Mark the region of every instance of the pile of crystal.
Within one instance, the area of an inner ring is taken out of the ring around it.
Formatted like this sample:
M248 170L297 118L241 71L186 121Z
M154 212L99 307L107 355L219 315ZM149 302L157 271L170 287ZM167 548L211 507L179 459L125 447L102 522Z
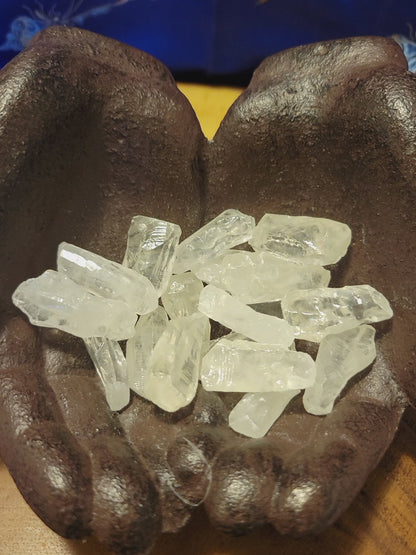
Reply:
M368 367L376 357L373 323L390 318L393 313L385 297L369 285L356 285L339 288L329 288L330 271L323 266L337 263L347 252L351 239L350 227L342 223L323 218L266 214L256 225L253 217L229 208L180 243L181 228L176 224L144 216L134 216L128 234L123 266L63 242L58 249L58 271L49 270L38 278L23 282L15 292L12 300L36 325L57 327L83 338L104 386L110 408L118 411L129 403L129 389L166 411L175 412L193 401L200 381L205 390L245 394L228 415L230 426L237 432L250 437L263 437L294 397L302 391L305 410L316 415L328 414L350 378ZM306 353L296 350L296 338L320 343L316 360ZM231 330L226 336L210 339L210 319ZM119 342L127 338L125 357Z

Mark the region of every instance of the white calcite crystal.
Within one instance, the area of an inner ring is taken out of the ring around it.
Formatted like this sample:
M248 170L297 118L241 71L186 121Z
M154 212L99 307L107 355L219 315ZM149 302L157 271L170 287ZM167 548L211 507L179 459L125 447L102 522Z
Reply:
M283 349L276 345L264 344L243 340L236 340L232 341L222 338L215 344L203 358L201 370L201 380L203 387L207 390L229 392L257 392L280 391L306 388L313 384L315 377L315 364L312 358L306 353Z
M293 291L289 292L282 300L282 310L284 318L296 329L296 336L306 340L319 342L326 335L330 333L338 333L364 323L374 323L391 318L393 313L388 301L380 292L368 285L357 285L338 288L322 288Z
M130 402L130 389L127 383L127 366L125 357L118 342L102 337L92 337L84 339L86 347L104 387L106 398L110 409L114 411L118 411L124 408Z
M203 284L201 280L196 277L192 272L187 272L182 274L173 275L170 280L169 285L167 289L161 298L163 305L171 319L184 316L188 316L198 311L199 296L203 288Z
M332 411L334 402L343 389L350 378L370 365L376 357L376 350L374 338L375 330L372 326L364 325L336 334L332 334L325 337L320 344L316 360L316 379L313 385L305 389L303 400L304 406L307 411L316 415L324 415Z
M155 309L158 302L158 296L153 286L147 278L128 268L89 251L68 243L63 242L59 246L57 260L58 271L64 273L75 282L98 296L123 301L139 314L144 314Z
M229 425L235 431L246 436L253 438L259 438L264 436L269 430L274 423L281 415L288 404L294 397L300 393L300 389L283 391L256 393L246 393L231 411L229 415Z
M176 253L176 260L174 266L174 273L182 273L195 267L210 259L214 258L226 250L238 245L246 242L251 238L255 223L254 218L234 209L228 209L219 215L179 244Z
M148 371L144 391L145 397L164 410L170 412L174 412L187 405L193 400L197 389L200 369L202 346L209 336L210 330L209 319L199 313L187 317L177 318L169 322L154 348L148 362Z
M271 214L265 214L258 223L249 242L253 249L270 251L283 258L304 263L326 265L335 263L345 255L351 240L351 230L347 225L330 219L304 216L294 216Z
M177 224L141 215L132 218L123 265L70 244L61 242L58 252L58 273L50 269L37 278L24 281L13 294L13 301L35 325L57 328L83 338L104 386L107 400L111 410L120 410L128 404L130 389L167 412L174 412L192 402L200 379L205 390L246 393L229 414L229 425L237 432L252 438L263 437L294 396L305 388L303 400L306 411L318 415L328 414L349 378L370 365L375 356L374 329L367 325L392 317L392 310L385 297L368 284L329 289L330 272L322 266L337 262L347 251L352 236L348 225L323 218L266 214L255 227L254 218L229 208L179 244L181 229ZM321 343L315 363L309 354L296 351L295 338ZM210 340L210 317L232 331L228 335ZM248 241L256 252L243 251L238 246ZM127 339L125 358L117 341Z
M249 304L278 301L289 291L293 289L301 289L321 287L326 287L330 280L330 272L320 266L308 264L302 265L286 261L270 252L258 252L234 251L233 253L224 255L219 263L215 262L198 268L194 271L202 280L226 290L244 303Z
M106 337L116 340L124 339L134 336L134 328L137 318L136 312L123 301L98 297L72 281L69 277L62 273L47 269L40 277L29 279L20 284L15 291L12 298L14 304L27 315L32 324L45 327L56 328L81 338L96 337Z
M162 334L165 330L168 323L168 317L164 307L158 306L154 311L145 315L141 316L136 326L134 336L127 341L126 348L127 370L128 382L131 389L141 396L145 396L144 386L149 372L149 360L155 346Z
M207 285L201 293L199 303L199 309L203 314L229 328L233 331L240 333L253 340L263 343L277 344L281 347L287 348L293 342L294 336L294 331L290 325L283 319L257 312L223 290L211 285Z
M162 220L140 215L133 217L128 233L127 246L123 264L148 278L153 285L160 296L167 288L172 271L175 258L176 249L181 235L181 229L179 225Z

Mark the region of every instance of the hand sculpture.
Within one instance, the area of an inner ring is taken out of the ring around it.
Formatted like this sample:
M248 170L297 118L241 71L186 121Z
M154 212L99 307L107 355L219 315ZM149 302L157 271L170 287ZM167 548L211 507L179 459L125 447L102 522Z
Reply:
M300 535L320 531L334 521L350 503L391 442L405 406L415 401L416 259L415 189L416 171L416 82L399 47L389 39L355 38L296 48L267 58L255 72L251 84L231 108L212 142L206 142L190 105L176 87L167 69L149 55L97 35L71 28L51 28L38 35L27 50L12 61L0 74L0 179L1 241L0 452L25 499L51 528L69 538L94 534L111 549L125 553L148 552L161 532L178 530L188 519L194 507L203 502L212 521L225 532L242 533L269 521L282 533ZM234 433L227 425L228 410L237 397L199 391L193 404L170 415L136 396L122 413L111 413L82 341L57 331L33 328L11 304L11 294L19 282L54 267L58 242L67 241L121 262L131 216L143 214L180 223L185 236L229 206L259 218L266 212L327 217L350 224L354 241L345 260L337 267L331 285L370 283L389 299L395 312L393 321L377 327L377 359L370 369L348 386L330 415L321 418L307 414L296 399L263 440L251 440Z

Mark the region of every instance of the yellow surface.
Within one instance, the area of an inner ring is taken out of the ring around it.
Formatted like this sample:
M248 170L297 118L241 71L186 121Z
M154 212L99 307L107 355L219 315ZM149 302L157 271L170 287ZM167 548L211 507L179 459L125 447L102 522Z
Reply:
M222 87L192 84L180 83L178 87L190 101L197 115L201 125L202 130L208 139L212 139L219 125L226 113L229 107L241 93L242 89L234 87Z
M158 541L151 555L379 555L404 555L416 553L416 415L409 410L406 419L401 425L398 435L376 470L369 478L363 490L339 522L317 537L300 540L280 537L271 527L263 528L246 537L232 538L222 535L211 526L202 510L198 511L189 525L175 535L164 535ZM25 503L5 467L0 460L0 555L106 555L110 554L93 538L85 542L65 540L47 528ZM228 107L239 94L240 89L183 84L179 86L190 100L201 122L203 130L209 138L213 136Z

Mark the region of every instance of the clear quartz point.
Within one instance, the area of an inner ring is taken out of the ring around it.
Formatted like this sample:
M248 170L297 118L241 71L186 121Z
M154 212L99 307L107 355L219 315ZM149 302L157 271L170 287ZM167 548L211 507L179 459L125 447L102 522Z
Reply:
M226 250L243 243L247 242L252 235L255 223L254 218L234 209L228 209L223 212L194 233L179 244L176 254L176 260L174 266L174 273L182 273L195 267L210 259L214 258Z
M308 354L291 350L285 350L275 345L271 345L242 340L230 341L226 339L220 339L202 359L201 380L203 387L207 390L230 392L258 392L281 391L306 388L313 384L315 377L315 364L312 358Z
M123 262L124 265L147 277L154 286L159 296L166 290L172 271L177 247L181 233L181 229L179 225L162 220L140 215L132 218L131 224L128 232L127 247Z
M376 357L376 350L374 338L375 330L372 326L364 325L336 334L332 334L325 337L320 344L316 360L316 379L314 384L306 389L303 398L304 407L310 413L317 415L324 415L331 412L336 399L343 389L350 378L370 365Z
M256 393L246 393L231 411L229 415L229 425L235 431L246 436L253 438L261 438L266 434L274 423L281 415L288 404L296 395L300 393L300 389L283 391Z
M128 338L134 335L134 328L137 318L136 312L124 302L117 300L98 297L72 281L67 275L53 270L47 270L39 277L29 279L20 284L15 291L12 298L14 304L27 315L32 324L45 327L56 328L81 338L96 337L107 337L114 340L120 340Z
M296 336L302 339L319 342L327 334L340 332L354 327L364 323L372 323L381 321L391 318L393 313L388 301L380 292L368 285L358 285L339 288L321 288L295 291L290 291L282 300L282 310L284 318L296 329Z
M188 316L198 311L199 296L203 288L203 284L201 280L196 277L192 272L188 272L181 274L173 275L170 280L169 285L167 289L161 298L163 304L168 314L171 319L184 316Z
M128 381L130 388L140 395L145 397L144 387L149 370L148 366L150 357L157 342L165 330L168 323L168 317L164 308L159 305L154 311L140 317L135 329L135 335L127 341L126 348L127 369Z
M199 377L202 346L209 336L209 319L200 314L195 314L190 316L174 319L169 322L154 348L149 360L147 377L144 389L145 397L150 400L164 410L170 412L174 412L187 405L192 401L196 393Z
M107 401L111 410L118 411L125 407L130 402L130 390L127 381L127 366L125 357L118 342L102 337L93 337L83 339L86 347L104 387Z
M284 320L277 317L264 314L257 312L226 292L212 285L208 285L201 292L199 303L199 310L208 317L219 322L233 331L240 333L253 340L264 343L277 344L286 349L293 342L294 336L294 331L290 325Z
M258 252L234 251L233 253L224 255L220 261L216 260L194 270L197 276L204 281L226 290L244 303L249 304L278 301L289 291L293 289L303 289L321 287L326 287L330 280L330 272L319 265L302 265L284 260L271 252Z
M106 258L71 244L63 242L58 247L57 265L58 271L64 273L75 282L95 294L99 296L123 301L139 314L144 314L155 309L158 302L158 296L153 286L147 278L138 274L134 271Z
M294 216L271 214L265 214L258 223L249 242L256 251L261 250L270 251L283 258L304 263L326 265L335 263L345 255L351 240L351 230L346 224L329 219L304 216Z

